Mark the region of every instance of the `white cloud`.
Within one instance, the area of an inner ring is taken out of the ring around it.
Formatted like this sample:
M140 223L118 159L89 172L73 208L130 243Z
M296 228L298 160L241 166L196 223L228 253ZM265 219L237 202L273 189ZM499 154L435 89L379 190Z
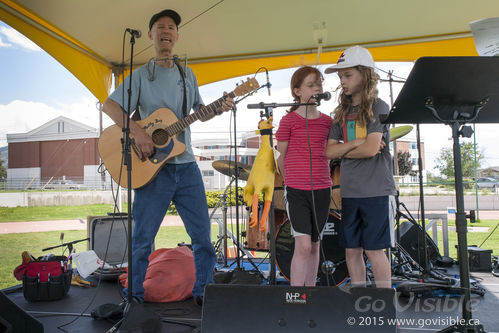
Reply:
M42 51L42 49L37 45L23 35L18 32L14 29L9 27L4 26L0 26L0 47L13 47L17 46L17 47L31 51ZM10 43L3 42L4 37Z
M4 118L0 125L0 147L7 145L6 135L16 133L24 133L34 129L59 116L64 116L71 119L96 128L99 128L99 112L95 105L96 101L92 98L87 98L67 104L59 104L55 107L49 106L43 103L18 100L13 101L6 105L0 105L0 114ZM103 117L104 128L108 126L113 122L105 114Z
M5 43L2 39L2 35L0 35L0 48L3 47L11 47L14 45L7 43Z

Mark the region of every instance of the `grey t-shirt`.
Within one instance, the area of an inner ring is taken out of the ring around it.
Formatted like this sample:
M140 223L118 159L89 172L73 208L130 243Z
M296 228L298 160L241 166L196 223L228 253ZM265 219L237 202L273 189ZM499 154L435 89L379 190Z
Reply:
M379 114L388 114L389 108L385 102L378 98L373 105L373 110L375 121L370 121L365 128L360 127L356 120L357 112L357 107L353 107L348 114L346 122L342 128L338 124L332 123L329 139L346 142L357 138L364 137L371 133L378 132L383 133L382 139L385 141L386 145L382 152L370 158L360 159L343 158L340 167L340 190L342 198L362 198L391 195L396 195L396 189L392 169L392 158L389 151L389 125L380 123Z
M132 78L132 93L130 107L131 111L138 109L140 113L141 119L144 119L156 110L160 108L167 108L174 112L178 119L183 118L182 108L183 98L183 82L177 67L167 68L156 66L151 60L149 63L142 66L133 71ZM185 67L186 78L187 98L186 109L188 113L193 108L196 112L203 103L200 96L196 78L191 69ZM191 146L191 135L190 128L187 127L184 132L178 135L178 139L186 144L186 151L179 155L169 159L166 163L178 164L196 161ZM120 105L126 112L128 103L129 75L124 81L109 97Z

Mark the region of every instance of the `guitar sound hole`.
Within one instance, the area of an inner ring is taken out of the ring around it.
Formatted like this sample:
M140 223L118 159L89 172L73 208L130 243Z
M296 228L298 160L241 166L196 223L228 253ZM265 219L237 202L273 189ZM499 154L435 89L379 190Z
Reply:
M169 136L166 130L162 129L157 129L153 131L152 135L152 139L155 145L160 146L165 145L168 141L170 137Z

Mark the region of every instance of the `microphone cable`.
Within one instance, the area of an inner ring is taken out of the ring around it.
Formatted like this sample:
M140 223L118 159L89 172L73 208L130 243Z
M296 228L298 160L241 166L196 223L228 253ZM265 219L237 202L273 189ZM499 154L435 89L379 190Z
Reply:
M312 204L312 212L313 222L319 238L319 244L320 254L323 258L323 262L327 261L325 254L322 237L322 235L319 229L318 224L316 213L316 208L314 191L313 176L313 170L312 155L310 137L308 122L308 104L305 107L305 121L307 137L307 141L309 153L310 171L311 192ZM326 276L326 284L329 288L330 285L329 272L325 271L327 272L323 272ZM309 103L312 97L308 97L307 104ZM319 260L319 268L322 270L320 259ZM334 277L330 277L333 279L333 283L335 284Z

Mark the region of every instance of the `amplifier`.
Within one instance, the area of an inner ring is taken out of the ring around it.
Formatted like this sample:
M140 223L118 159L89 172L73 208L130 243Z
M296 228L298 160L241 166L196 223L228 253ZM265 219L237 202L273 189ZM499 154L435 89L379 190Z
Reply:
M127 243L127 237L128 223L127 216L114 216L88 216L87 221L87 236L89 239L88 246L88 250L94 250L98 257L110 265L116 265L119 267L112 269L107 269L101 270L100 268L96 271L96 275L101 275L104 277L115 278L124 272L128 262ZM133 229L133 219L132 221L132 231Z

